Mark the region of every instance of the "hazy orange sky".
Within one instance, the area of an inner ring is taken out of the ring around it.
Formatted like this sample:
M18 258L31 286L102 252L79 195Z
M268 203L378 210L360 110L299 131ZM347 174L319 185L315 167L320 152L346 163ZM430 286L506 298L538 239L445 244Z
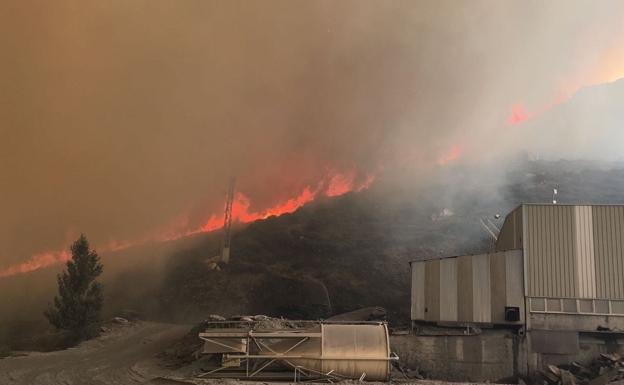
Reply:
M529 112L570 96L582 86L611 81L624 76L624 1L295 1L118 0L108 1L38 1L10 0L0 4L0 213L0 269L46 250L60 250L81 231L99 245L113 240L138 239L182 221L189 229L196 228L220 209L229 176L238 176L238 187L249 199L252 210L260 211L302 193L336 173L352 173L358 184L380 169L389 170L408 159L416 173L403 175L417 184L420 169L438 167L439 159L478 157L470 148L488 141L505 126L514 105L521 102Z

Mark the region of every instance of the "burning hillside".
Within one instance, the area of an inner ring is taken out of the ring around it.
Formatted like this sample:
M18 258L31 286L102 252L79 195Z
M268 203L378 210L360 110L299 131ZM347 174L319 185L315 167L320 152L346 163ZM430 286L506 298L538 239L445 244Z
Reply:
M333 172L327 179L321 181L313 188L305 187L299 195L270 207L257 211L251 210L251 200L241 192L237 192L233 201L232 214L235 221L241 223L248 223L274 216L278 216L293 212L321 195L329 197L339 196L349 192L357 192L369 188L375 179L375 174L370 174L361 181L357 181L354 173L341 174ZM205 233L217 230L223 226L224 220L223 213L213 214L197 229L180 229L178 224L176 229L165 231L158 234L147 236L137 240L111 241L104 245L97 247L99 251L105 253L118 251L144 244L148 242L158 242L174 240L201 233ZM0 271L0 278L36 270L67 261L71 257L67 250L61 251L51 251L37 254L29 258L27 262L8 267ZM188 226L187 221L183 222Z

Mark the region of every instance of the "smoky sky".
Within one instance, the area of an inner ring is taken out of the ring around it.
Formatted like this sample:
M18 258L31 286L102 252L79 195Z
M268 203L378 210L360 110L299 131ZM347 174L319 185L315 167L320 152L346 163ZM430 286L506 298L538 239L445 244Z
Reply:
M464 149L464 159L478 158L499 141L509 151L517 141L505 123L513 105L520 102L532 110L578 88L624 76L621 47L624 36L624 3L617 1L216 1L201 0L25 1L2 1L0 17L0 268L44 250L64 248L70 238L83 231L97 244L114 239L133 239L181 221L192 227L220 209L229 176L236 174L239 188L252 200L252 208L262 209L289 198L333 172L355 172L360 179L372 172L406 170L402 176L415 186L421 181L411 170L434 170L437 160L456 145Z

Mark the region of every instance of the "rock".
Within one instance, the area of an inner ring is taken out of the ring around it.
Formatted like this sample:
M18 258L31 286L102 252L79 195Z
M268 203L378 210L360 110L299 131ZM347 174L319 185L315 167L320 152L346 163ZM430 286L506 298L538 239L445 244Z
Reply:
M113 322L120 324L127 324L130 322L126 319L121 317L114 317L113 320Z

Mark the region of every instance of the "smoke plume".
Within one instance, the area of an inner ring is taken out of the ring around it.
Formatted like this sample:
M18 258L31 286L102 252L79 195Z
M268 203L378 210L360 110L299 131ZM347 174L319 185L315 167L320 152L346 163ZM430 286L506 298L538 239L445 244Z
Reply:
M337 195L383 181L418 186L423 176L454 162L498 162L504 155L525 151L558 157L622 157L622 149L604 143L621 143L623 132L613 129L622 115L615 104L611 108L579 110L568 106L580 88L624 77L624 3L617 1L356 1L167 1L161 0L65 1L9 1L0 4L0 177L0 270L54 250L61 250L82 231L105 251L132 242L188 233L218 225L228 179L235 175L249 218L262 218L288 202L295 207L321 195ZM598 110L609 115L600 117L601 130L593 131Z

